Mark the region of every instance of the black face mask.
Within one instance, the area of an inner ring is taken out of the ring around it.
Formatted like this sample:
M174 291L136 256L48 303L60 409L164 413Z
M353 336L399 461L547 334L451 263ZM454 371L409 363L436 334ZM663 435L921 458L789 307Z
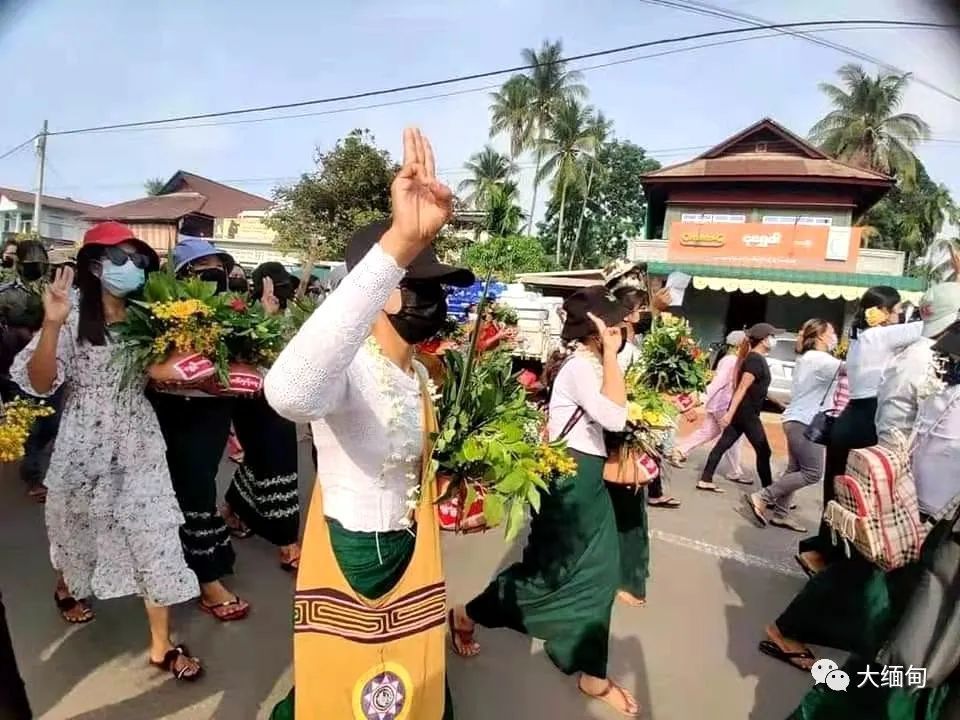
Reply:
M15 263L15 258L12 256L3 256L1 264L3 268L10 268L14 267Z
M618 354L623 351L626 346L628 341L627 332L627 328L620 328L621 336L621 343L617 353Z
M404 341L412 345L428 340L443 329L447 314L446 295L440 283L422 282L405 285L400 287L402 300L401 309L396 315L387 315L393 327Z
M225 271L220 268L206 268L196 272L195 275L200 279L206 282L212 282L216 284L216 292L221 293L226 291L228 287L228 279Z
M248 292L248 280L244 277L229 277L228 282L228 289L232 292L243 294Z
M22 278L26 281L30 282L38 280L46 274L47 267L45 263L35 262L28 262L26 263L22 263L19 271Z

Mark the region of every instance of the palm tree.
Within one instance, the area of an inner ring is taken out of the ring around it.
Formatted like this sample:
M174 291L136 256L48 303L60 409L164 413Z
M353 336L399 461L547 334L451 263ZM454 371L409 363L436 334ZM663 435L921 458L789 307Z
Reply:
M527 234L531 232L535 213L538 187L539 183L544 176L540 171L545 150L543 145L552 121L560 109L567 101L583 98L587 93L586 87L581 83L582 76L580 71L566 71L566 64L562 59L562 42L544 41L540 51L528 48L521 51L525 63L532 66L527 76L529 80L531 97L529 108L531 129L535 134L534 148L536 156L533 192L528 220Z
M596 115L592 118L590 130L594 140L595 151L589 161L589 173L586 186L581 205L581 210L573 245L571 249L568 269L572 270L580 240L585 214L594 177L598 167L598 153L612 131L613 121L606 118L601 111L597 111Z
M150 178L144 182L144 190L148 196L156 196L161 194L166 184L166 180L159 177Z
M510 152L511 160L515 160L529 144L532 136L532 120L530 111L533 85L525 75L515 75L506 81L499 91L491 94L492 101L490 109L492 115L490 133L491 138L500 133L508 134L510 142Z
M486 145L482 151L474 154L464 166L472 175L458 184L458 192L469 192L464 201L471 204L478 209L485 208L493 187L502 184L511 178L516 173L516 165L506 156L498 152L491 145Z
M538 182L553 176L553 192L560 194L559 219L556 244L556 261L559 266L561 258L563 224L567 191L572 186L582 189L585 183L585 169L583 160L595 150L595 141L592 108L581 104L575 100L569 99L556 108L549 127L549 135L540 142L539 148L547 157L534 180Z
M524 215L520 206L516 204L517 196L517 184L511 180L492 187L486 206L487 214L487 231L490 236L504 237L514 235L519 231Z
M874 78L867 74L861 66L847 63L838 72L844 87L822 82L819 87L830 99L834 109L811 128L810 138L826 152L842 160L877 171L897 176L911 184L916 176L917 161L912 148L919 142L929 138L930 128L919 116L908 113L898 113L911 74L880 73Z

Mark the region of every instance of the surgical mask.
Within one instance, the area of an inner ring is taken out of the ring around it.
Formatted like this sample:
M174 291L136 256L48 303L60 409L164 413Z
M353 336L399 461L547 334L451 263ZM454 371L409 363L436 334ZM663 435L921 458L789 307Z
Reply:
M224 270L220 268L206 268L200 270L195 273L198 278L206 282L212 282L216 284L216 292L221 293L227 291L228 283L227 276Z
M46 264L41 262L29 262L21 264L19 273L24 280L30 282L38 280L46 274Z
M143 269L137 267L130 259L123 264L118 266L111 262L102 263L101 269L101 282L105 290L114 297L123 298L138 290L145 284L145 274Z
M400 312L388 316L390 323L405 342L412 345L425 341L436 335L444 326L447 314L447 306L445 293L440 283L411 283L400 288L402 301Z
M837 347L839 342L837 337L834 335L827 339L826 343L826 347L828 352L833 352Z
M244 277L241 276L237 277L230 277L228 281L228 287L231 292L241 293L246 293L248 290L248 280Z
M769 336L767 340L768 346L771 351L777 344L777 338L773 336Z

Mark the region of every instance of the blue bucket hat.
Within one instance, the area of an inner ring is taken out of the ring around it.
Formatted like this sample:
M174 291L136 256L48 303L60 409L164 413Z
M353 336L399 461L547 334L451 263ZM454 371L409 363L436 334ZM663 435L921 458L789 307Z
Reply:
M179 272L190 263L206 257L217 256L221 258L228 274L236 263L230 254L216 248L207 238L187 236L181 236L179 241L173 249L174 272Z

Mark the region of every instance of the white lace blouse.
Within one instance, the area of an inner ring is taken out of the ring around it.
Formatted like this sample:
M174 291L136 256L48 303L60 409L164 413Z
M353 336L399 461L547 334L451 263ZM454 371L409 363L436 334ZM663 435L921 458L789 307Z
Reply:
M339 521L348 531L383 532L404 529L408 520L408 492L418 484L423 438L420 382L416 375L409 375L381 355L369 336L371 325L406 272L377 244L316 310L282 352L264 380L267 400L279 414L295 422L311 422L318 458L318 482L323 493L324 514ZM426 372L417 364L417 373Z

